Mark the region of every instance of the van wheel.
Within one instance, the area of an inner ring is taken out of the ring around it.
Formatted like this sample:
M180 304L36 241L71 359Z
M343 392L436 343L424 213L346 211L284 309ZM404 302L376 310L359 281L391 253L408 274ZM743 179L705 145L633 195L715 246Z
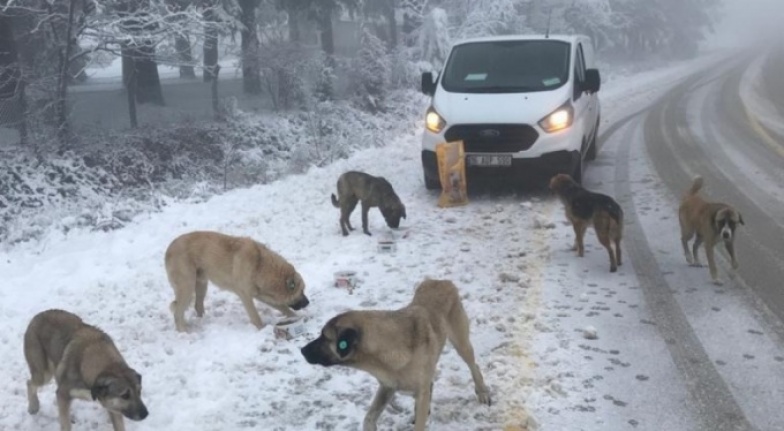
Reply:
M584 169L584 164L582 156L578 151L576 157L576 162L573 168L571 176L577 184L582 184L583 173Z
M441 186L440 181L430 179L427 175L423 175L424 181L424 183L427 190L434 190L441 189Z

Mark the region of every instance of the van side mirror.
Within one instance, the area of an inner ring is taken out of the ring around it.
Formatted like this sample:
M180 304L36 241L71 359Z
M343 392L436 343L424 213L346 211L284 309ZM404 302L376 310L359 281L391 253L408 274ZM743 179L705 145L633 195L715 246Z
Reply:
M583 89L591 93L596 93L600 90L601 84L601 78L598 69L587 69L585 75L585 81L583 84Z
M421 78L421 90L424 94L432 96L435 92L436 88L436 84L433 79L433 75L432 72L423 72Z

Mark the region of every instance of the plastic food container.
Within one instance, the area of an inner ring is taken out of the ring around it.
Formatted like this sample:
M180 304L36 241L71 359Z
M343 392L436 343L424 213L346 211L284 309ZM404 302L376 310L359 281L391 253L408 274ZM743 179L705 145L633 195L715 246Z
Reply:
M335 287L344 288L351 290L356 287L357 283L357 275L356 271L350 270L342 270L334 273L334 283Z
M294 317L292 318L286 318L276 323L274 328L274 332L276 339L289 340L293 339L305 333L304 317Z
M392 253L396 251L396 243L394 239L386 238L384 239L379 239L377 248L379 252L384 253Z

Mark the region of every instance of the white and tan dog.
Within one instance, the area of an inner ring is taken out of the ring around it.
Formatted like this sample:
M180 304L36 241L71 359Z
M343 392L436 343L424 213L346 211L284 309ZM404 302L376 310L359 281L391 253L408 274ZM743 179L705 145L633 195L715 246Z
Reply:
M172 242L166 251L165 264L169 281L175 293L175 299L171 306L177 331L187 331L183 312L191 304L195 293L195 309L198 317L203 316L208 280L222 289L231 291L239 297L252 323L260 330L264 325L254 303L254 299L265 303L291 317L296 315L292 310L299 310L310 304L304 293L305 285L300 275L288 261L262 244L249 238L230 236L215 232L198 231L181 235Z
M735 235L737 226L744 224L743 218L738 211L728 204L716 202L707 202L698 194L703 185L703 178L698 176L694 179L691 187L683 196L679 209L679 219L681 230L681 240L684 254L688 263L693 266L701 266L698 254L698 247L704 243L711 277L715 284L721 284L717 272L714 255L714 246L722 241L731 259L732 268L736 270L739 266L736 256L734 246ZM691 252L687 243L696 235Z

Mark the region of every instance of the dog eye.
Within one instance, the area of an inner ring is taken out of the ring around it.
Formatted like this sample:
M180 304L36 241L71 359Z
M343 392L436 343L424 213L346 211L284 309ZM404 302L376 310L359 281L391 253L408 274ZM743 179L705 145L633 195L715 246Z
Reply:
M296 286L294 279L288 279L286 282L286 288L290 291L291 291L295 290Z
M340 340L338 343L338 350L341 352L346 351L348 348L348 342L345 340Z
M121 398L125 400L129 400L131 396L130 392L131 391L127 390L121 394Z

